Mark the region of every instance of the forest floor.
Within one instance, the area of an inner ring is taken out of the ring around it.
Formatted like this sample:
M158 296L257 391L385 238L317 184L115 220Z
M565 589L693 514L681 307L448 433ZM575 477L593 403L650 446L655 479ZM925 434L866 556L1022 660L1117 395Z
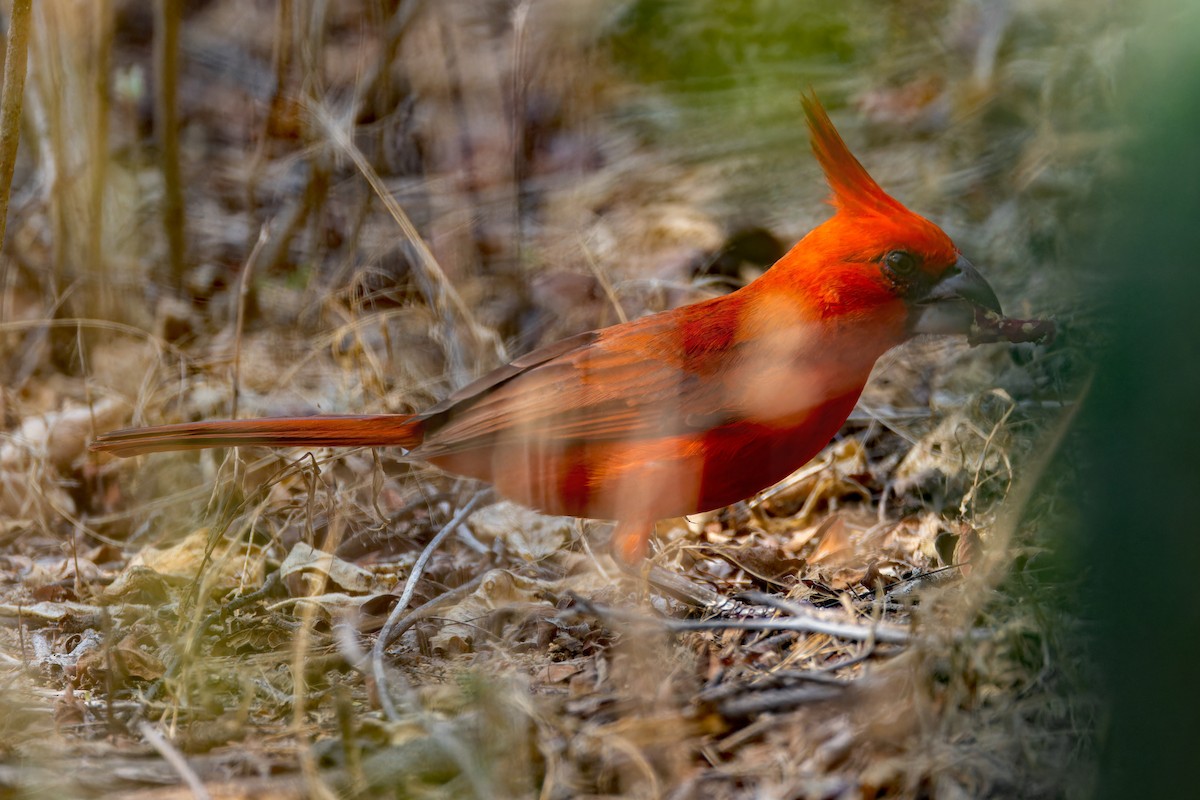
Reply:
M159 123L164 93L148 3L37 3L21 147L0 286L0 796L141 797L1082 797L1090 790L1100 708L1084 655L1069 559L1072 462L1060 454L1086 374L1085 264L1074 247L1116 136L1108 105L1131 19L1103 18L1088 2L923 0L919 4L611 1L278 3L207 0L183 3L178 104L183 226L170 222ZM117 459L86 453L94 434L119 427L210 418L420 410L487 369L557 338L728 291L752 278L831 210L803 128L798 96L813 86L853 150L886 190L945 228L992 282L1012 317L1055 317L1061 334L1053 344L981 344L929 336L887 354L844 429L819 457L780 484L725 510L659 524L648 571L630 574L608 556L606 524L541 516L391 451L211 451ZM396 605L420 555L430 554L404 608ZM182 231L182 261L172 267L171 225Z

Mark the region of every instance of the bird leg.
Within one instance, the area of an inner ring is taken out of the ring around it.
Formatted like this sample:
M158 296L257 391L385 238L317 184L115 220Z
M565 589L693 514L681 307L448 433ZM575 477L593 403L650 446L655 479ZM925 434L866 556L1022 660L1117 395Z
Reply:
M614 556L621 565L626 567L639 565L644 561L648 548L649 539L654 530L654 525L653 521L623 519L617 522L612 534L611 545L611 550Z

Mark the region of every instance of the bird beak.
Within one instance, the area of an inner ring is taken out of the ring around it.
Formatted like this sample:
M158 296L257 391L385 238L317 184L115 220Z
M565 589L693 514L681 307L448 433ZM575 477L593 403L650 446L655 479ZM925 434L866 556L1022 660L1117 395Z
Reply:
M910 327L913 333L936 333L945 334L969 332L975 317L975 306L1003 315L1000 304L993 289L969 261L960 256L954 265L922 295L914 300L913 317Z

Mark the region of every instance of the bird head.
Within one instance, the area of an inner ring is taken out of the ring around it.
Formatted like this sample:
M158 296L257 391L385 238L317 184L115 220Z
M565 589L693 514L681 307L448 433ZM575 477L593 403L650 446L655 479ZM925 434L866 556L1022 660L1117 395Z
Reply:
M992 288L940 227L910 210L884 192L847 147L814 94L801 100L812 137L812 148L832 190L831 201L838 213L806 237L806 248L819 254L829 295L848 308L866 311L877 305L903 310L904 333L968 333L977 307L1001 314L1001 306Z

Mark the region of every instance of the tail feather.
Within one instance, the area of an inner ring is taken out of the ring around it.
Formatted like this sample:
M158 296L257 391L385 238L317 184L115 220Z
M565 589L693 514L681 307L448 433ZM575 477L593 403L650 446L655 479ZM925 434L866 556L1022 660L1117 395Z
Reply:
M240 446L317 447L396 446L410 448L420 444L423 438L423 420L415 415L390 415L328 416L211 421L119 430L99 435L90 445L90 449L125 457L154 452Z

